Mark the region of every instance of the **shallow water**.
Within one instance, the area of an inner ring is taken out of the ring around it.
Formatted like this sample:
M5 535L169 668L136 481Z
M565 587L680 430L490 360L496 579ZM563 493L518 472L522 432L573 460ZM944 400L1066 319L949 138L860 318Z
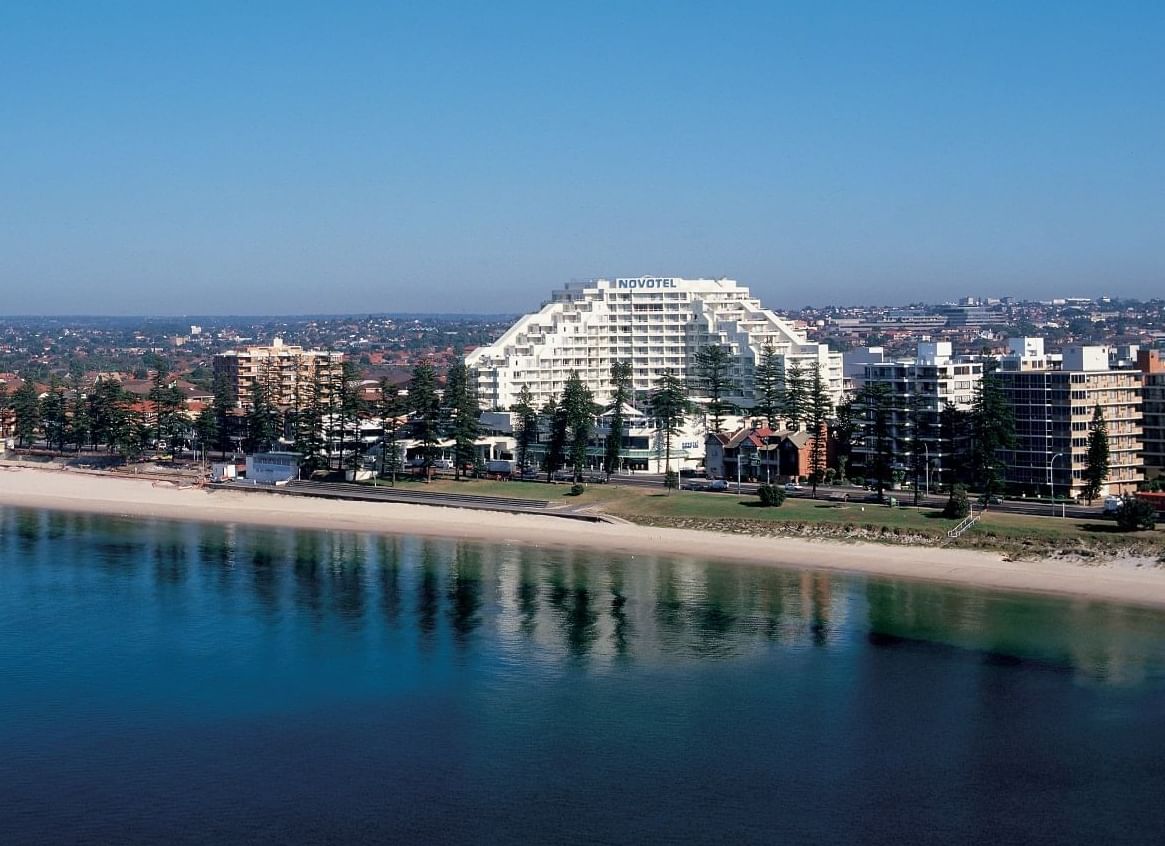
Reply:
M0 508L0 843L386 842L1049 843L1160 843L1165 829L1165 615L1148 609L799 571L412 538L119 519Z

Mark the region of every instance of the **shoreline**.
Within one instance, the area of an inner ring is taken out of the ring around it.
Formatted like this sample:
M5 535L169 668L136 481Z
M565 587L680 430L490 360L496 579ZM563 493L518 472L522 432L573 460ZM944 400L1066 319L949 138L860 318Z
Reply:
M1005 561L1001 554L972 550L724 534L688 529L650 527L628 523L595 523L561 520L551 516L470 510L439 506L333 500L224 489L179 488L173 483L68 470L8 466L0 468L0 506L106 514L127 517L431 537L552 548L584 548L626 555L677 556L795 569L837 572L1121 603L1165 609L1165 568L1141 568L1132 563L1080 564L1055 560Z

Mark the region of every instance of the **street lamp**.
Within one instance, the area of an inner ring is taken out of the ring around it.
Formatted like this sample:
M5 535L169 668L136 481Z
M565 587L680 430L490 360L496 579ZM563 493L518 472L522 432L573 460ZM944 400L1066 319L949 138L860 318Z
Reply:
M1054 504L1054 479L1053 470L1055 461L1060 458L1064 457L1064 453L1056 453L1049 462L1048 475L1051 504L1051 512L1053 517L1055 511Z
M923 444L925 457L925 493L928 498L929 496L929 478L930 462L928 445L924 442Z

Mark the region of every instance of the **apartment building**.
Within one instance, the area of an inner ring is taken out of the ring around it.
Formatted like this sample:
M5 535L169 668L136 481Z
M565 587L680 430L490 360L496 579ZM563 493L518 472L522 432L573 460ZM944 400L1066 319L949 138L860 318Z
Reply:
M926 465L920 483L935 489L944 484L954 468L942 436L940 421L943 409L949 405L965 412L971 408L977 388L983 377L984 363L979 357L954 357L951 342L926 342L918 344L915 359L886 360L879 348L847 354L846 365L854 375L855 386L884 385L890 398L889 439L897 455L894 463L898 470L909 476L913 473L910 456L919 444ZM872 433L867 430L855 445L852 460L855 472L872 464L874 447ZM857 378L855 366L860 362L861 376ZM870 430L871 422L866 420L865 429Z
M1006 466L1005 481L1011 489L1038 495L1078 496L1083 492L1089 433L1095 407L1100 406L1107 428L1110 451L1110 473L1103 493L1118 494L1133 491L1143 478L1142 441L1142 374L1138 371L1110 370L1107 348L1097 346L1067 347L1061 356L1045 355L1042 338L1014 338L1009 340L1009 353L1000 359L999 376L1006 396L1013 409L1016 423L1016 447L1000 454Z
M271 401L277 406L292 407L305 401L317 385L326 395L343 375L343 353L330 351L306 350L296 345L287 345L279 338L275 338L270 346L255 346L240 350L231 350L214 356L213 371L217 378L221 373L226 376L238 409L246 411L251 409L256 383L261 379Z
M1137 367L1142 374L1143 406L1143 457L1146 476L1155 478L1165 473L1165 358L1160 350L1140 350L1136 355Z
M746 288L729 279L684 279L676 277L643 277L595 280L566 286L554 293L538 312L523 316L494 343L471 351L466 362L477 374L479 397L484 407L503 410L512 406L523 386L528 387L539 405L560 394L571 372L576 371L600 404L612 402L611 367L617 361L631 362L635 393L647 395L661 375L670 373L684 380L696 377L695 358L697 351L710 344L724 345L733 354L730 376L739 389L729 400L748 408L754 402L754 374L766 345L771 344L786 368L795 365L808 373L817 368L836 400L841 398L843 387L840 355L819 344L760 304Z

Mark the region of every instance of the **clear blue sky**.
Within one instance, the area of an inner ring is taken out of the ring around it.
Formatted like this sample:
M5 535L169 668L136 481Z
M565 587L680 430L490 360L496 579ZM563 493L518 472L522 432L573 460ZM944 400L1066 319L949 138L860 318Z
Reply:
M55 2L10 0L0 5L0 313L262 313L394 311L526 311L566 280L603 275L724 275L737 278L777 308L812 303L936 301L966 293L1029 296L1064 294L1162 295L1165 286L1165 2L641 2L533 3Z

